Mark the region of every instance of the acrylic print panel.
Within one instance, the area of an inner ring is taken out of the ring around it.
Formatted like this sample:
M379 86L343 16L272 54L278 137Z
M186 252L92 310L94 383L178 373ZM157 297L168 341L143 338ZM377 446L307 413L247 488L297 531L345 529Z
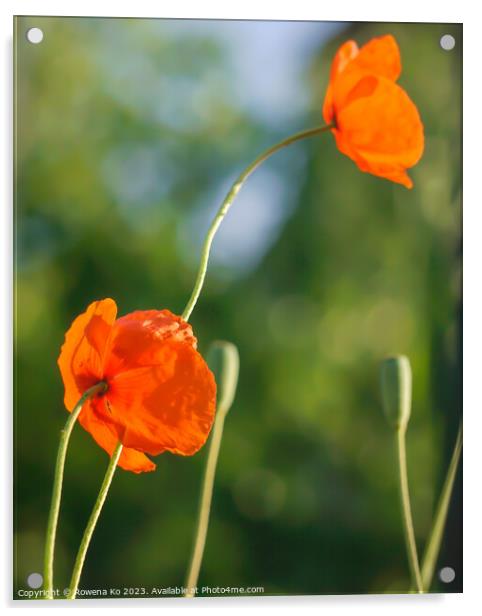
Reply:
M15 18L15 479L14 598L23 600L193 596L451 592L462 591L461 524L461 172L460 161L462 25L454 24L285 22L39 17Z

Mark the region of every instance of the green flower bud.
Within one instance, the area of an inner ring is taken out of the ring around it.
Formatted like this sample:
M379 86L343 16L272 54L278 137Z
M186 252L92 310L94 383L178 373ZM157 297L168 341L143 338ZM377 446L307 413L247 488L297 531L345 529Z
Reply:
M215 341L211 345L206 356L207 362L210 368L214 373L217 385L217 400L218 414L227 414L233 402L237 388L239 369L239 354L237 348L233 343L225 341Z
M381 364L380 371L380 382L383 406L385 414L391 426L397 429L405 429L409 421L411 410L412 384L412 376L410 362L406 356L401 355L385 359Z

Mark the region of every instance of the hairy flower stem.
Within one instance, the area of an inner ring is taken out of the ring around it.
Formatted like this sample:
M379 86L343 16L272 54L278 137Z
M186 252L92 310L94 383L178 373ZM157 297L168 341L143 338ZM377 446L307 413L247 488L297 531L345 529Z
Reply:
M227 213L247 178L266 160L275 153L291 144L306 138L318 135L334 127L330 124L325 126L317 127L300 132L287 138L268 149L260 155L249 165L245 169L238 177L233 184L212 222L203 244L199 268L191 296L183 312L182 316L184 320L188 321L200 295L204 282L208 265L210 250L215 235L223 219Z
M97 394L105 391L107 386L105 382L100 382L87 390L79 400L70 414L66 423L60 435L60 441L57 455L51 504L47 526L46 541L44 559L44 587L46 599L53 599L53 569L56 533L59 515L61 499L63 479L66 455L71 433L79 415L86 401Z
M422 563L422 571L421 571L423 587L429 591L432 582L433 576L439 553L454 484L462 448L462 424L460 424L455 445L442 491L435 515L434 522L425 551Z
M408 559L413 584L419 594L424 592L418 557L412 516L409 491L408 482L405 439L406 431L406 426L401 426L396 431L396 438L398 461L401 505L405 539Z
M88 522L77 554L71 579L67 598L71 600L75 599L87 551L94 531L113 478L122 450L123 446L119 441L112 455L102 484L96 501Z

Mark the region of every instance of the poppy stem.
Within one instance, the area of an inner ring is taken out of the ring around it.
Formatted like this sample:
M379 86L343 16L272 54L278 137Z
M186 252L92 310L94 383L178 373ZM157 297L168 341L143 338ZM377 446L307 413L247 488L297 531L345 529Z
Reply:
M109 490L123 447L123 445L119 442L113 452L102 484L84 533L76 558L69 588L69 592L67 599L71 600L75 599L86 555L90 542Z
M421 571L423 587L429 590L433 579L433 576L439 553L454 484L462 448L462 424L460 424L454 448L444 484L436 512L434 522L424 554Z
M266 160L275 153L291 144L306 138L318 135L331 129L334 125L330 124L325 126L317 127L302 131L287 138L266 150L260 155L249 165L245 169L238 177L233 184L219 209L210 226L203 244L199 268L191 296L183 312L182 316L185 321L188 321L200 295L204 282L207 270L211 246L215 235L222 221L247 178Z
M424 592L418 557L412 516L408 482L406 454L406 425L402 425L396 429L396 440L397 448L401 503L405 540L412 581L418 593Z
M203 479L196 531L192 554L185 585L186 586L185 597L190 598L195 596L207 535L215 475L223 432L225 418L232 405L236 392L239 369L239 356L236 346L230 342L218 341L211 346L208 355L208 363L216 374L216 380L218 384L218 406L210 442L208 456Z
M96 395L106 390L106 383L102 381L87 390L81 397L70 414L66 423L60 434L60 439L56 462L52 498L47 527L45 551L44 556L44 587L46 599L53 599L53 568L56 534L60 508L64 470L67 450L71 434L78 417L86 401Z

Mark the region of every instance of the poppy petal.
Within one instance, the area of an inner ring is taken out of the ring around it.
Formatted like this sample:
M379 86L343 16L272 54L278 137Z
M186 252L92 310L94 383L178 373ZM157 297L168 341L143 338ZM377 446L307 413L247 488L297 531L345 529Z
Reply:
M373 78L382 77L393 82L397 79L401 71L401 61L398 46L393 36L389 35L373 39L361 48L357 54L350 60L344 63L339 63L344 69L334 74L330 80L333 113L337 116L345 106L349 104L357 90L359 82L370 76Z
M162 342L171 340L186 344L193 348L197 347L197 341L193 334L190 324L168 310L148 310L146 311L136 311L118 319L114 326L105 365L105 373L107 377L116 375L120 372L146 366L156 365L160 363L157 355L162 349Z
M99 413L99 410L105 402L104 396L87 402L78 420L85 430L89 432L99 446L101 447L111 456L119 440L116 430L105 416L105 412ZM118 466L124 469L135 473L148 472L155 470L156 466L149 458L139 451L124 446L119 459Z
M350 66L355 66L360 70L395 81L399 78L401 71L401 60L399 48L395 39L391 34L374 38L362 46Z
M333 131L337 144L339 150L353 160L361 171L369 173L401 184L408 188L413 188L413 183L403 167L397 165L380 163L376 164L372 159L369 163L360 152L352 148L348 142L344 139L344 135L338 131Z
M355 41L349 40L340 47L336 53L332 63L330 74L330 82L325 97L323 108L323 116L326 123L329 124L333 121L334 116L333 101L333 87L332 85L338 75L343 71L346 66L358 53L358 47Z
M327 89L324 101L322 110L323 118L327 125L333 122L335 116L335 112L333 104L333 95L331 83Z
M352 88L347 92L344 102L344 107L345 107L357 100L361 98L365 98L370 96L374 93L378 86L379 78L374 75L366 75L357 80Z
M85 312L78 316L74 321L65 336L65 341L61 349L58 362L65 389L64 403L67 409L71 411L85 391L102 379L103 371L103 364L108 341L116 317L117 309L115 301L109 298L91 303Z
M330 81L335 80L337 76L341 73L352 60L357 57L359 50L357 43L352 40L348 40L340 46L334 57L330 72Z
M339 149L354 160L362 170L403 184L411 188L411 181L404 171L417 163L423 153L424 145L423 126L416 107L403 89L391 81L379 76L377 86L370 96L355 98L338 113L337 124L338 131L335 135Z
M204 444L209 434L214 417L216 398L216 387L214 377L203 358L191 345L172 340L160 342L152 342L153 347L158 346L157 350L153 349L152 353L156 358L156 364L119 373L109 381L110 385L107 394L112 415L120 439L125 446L142 450L152 455L156 455L166 450L180 455L192 455Z

